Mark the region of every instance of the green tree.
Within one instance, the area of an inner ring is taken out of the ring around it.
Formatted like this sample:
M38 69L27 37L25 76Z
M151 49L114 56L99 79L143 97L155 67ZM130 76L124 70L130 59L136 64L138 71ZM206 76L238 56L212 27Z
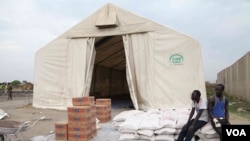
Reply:
M11 85L15 87L19 85L20 84L22 83L18 80L15 80L11 82Z

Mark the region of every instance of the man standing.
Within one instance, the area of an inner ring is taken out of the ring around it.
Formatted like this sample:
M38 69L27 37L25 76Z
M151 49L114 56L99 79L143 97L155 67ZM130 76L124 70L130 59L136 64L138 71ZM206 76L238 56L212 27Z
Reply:
M0 96L1 96L3 89L3 85L4 84L0 83Z
M220 138L221 141L222 141L222 130L221 125L225 125L230 124L229 119L229 112L228 107L229 103L227 98L224 95L223 97L224 85L222 84L217 84L215 88L215 95L214 95L209 98L208 105L208 110L209 116L211 120L211 124L215 131L219 134Z
M5 83L4 88L4 94L7 95L7 90L8 92L7 88L8 90L8 83Z
M9 99L12 100L12 87L10 83L8 83L7 91L8 97L8 101Z
M191 141L196 131L204 126L208 121L207 103L207 101L201 98L201 94L199 90L194 90L192 93L191 97L192 101L192 109L189 116L187 123L183 126L181 131L178 137L177 141L183 141L185 137L185 141ZM196 110L197 115L193 118L195 112Z

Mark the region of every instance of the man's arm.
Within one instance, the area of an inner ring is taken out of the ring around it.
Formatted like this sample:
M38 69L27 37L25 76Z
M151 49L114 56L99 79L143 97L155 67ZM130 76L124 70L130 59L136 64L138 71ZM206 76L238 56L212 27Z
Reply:
M228 123L229 123L229 102L227 98L225 98L225 117Z
M211 119L215 118L214 117L212 113L212 108L214 104L214 98L212 97L210 97L208 101L208 114L210 118Z
M193 116L195 111L195 108L192 108L190 113L189 116L187 123L188 122L189 122Z
M193 126L195 124L200 117L203 111L203 110L207 110L205 109L200 109L195 118L192 124Z

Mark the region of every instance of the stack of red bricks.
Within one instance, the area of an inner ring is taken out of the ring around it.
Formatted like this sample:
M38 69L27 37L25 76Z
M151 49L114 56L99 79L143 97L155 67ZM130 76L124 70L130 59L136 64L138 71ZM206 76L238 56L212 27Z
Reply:
M96 118L100 120L100 124L101 123L107 122L111 120L111 99L96 99L96 102L94 98L95 97L90 96L88 97L80 97L72 98L72 106L67 108L68 114L68 121L64 121L56 122L55 127L55 139L57 140L80 141L87 141L91 139L93 137L97 135L96 120Z
M100 122L101 123L107 122L111 120L111 99L96 99L96 103L95 101L96 107L96 116L98 120L99 118Z

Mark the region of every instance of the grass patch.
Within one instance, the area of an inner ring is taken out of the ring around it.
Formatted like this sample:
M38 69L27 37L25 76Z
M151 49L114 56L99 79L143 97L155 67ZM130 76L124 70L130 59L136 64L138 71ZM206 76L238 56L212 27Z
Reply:
M249 103L246 101L238 99L237 97L231 96L228 94L224 92L223 95L225 95L229 100L229 112L232 113L236 114L244 118L246 118L250 119L250 103ZM214 90L210 89L208 89L207 92L207 96L208 98L213 95L215 94Z

